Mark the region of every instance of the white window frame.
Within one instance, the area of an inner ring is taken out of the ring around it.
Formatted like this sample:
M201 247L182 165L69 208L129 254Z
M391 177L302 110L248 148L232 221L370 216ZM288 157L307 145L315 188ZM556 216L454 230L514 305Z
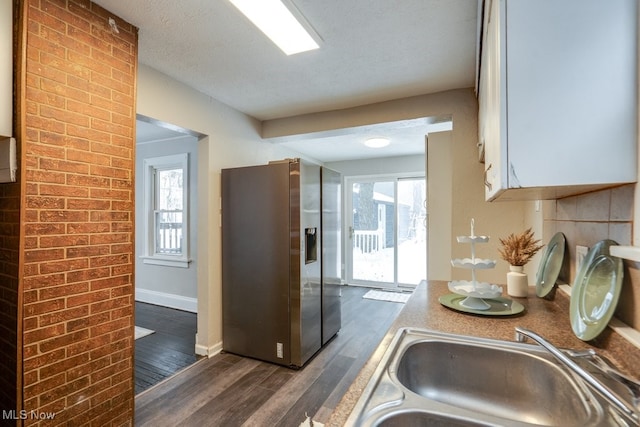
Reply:
M165 266L188 268L190 263L189 252L189 170L188 153L143 159L144 173L143 177L144 187L144 201L145 211L144 220L145 242L145 253L141 257L144 263ZM177 255L155 253L155 239L156 175L156 171L167 169L179 169L183 169L183 200L182 223L182 253Z

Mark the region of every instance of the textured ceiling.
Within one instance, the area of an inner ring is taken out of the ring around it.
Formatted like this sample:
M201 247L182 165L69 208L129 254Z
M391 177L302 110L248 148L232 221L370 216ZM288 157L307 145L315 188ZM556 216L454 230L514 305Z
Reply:
M338 109L447 90L474 86L478 0L294 0L295 4L323 40L320 49L287 57L226 0L94 0L97 4L139 28L139 61L260 120L279 118L314 112Z

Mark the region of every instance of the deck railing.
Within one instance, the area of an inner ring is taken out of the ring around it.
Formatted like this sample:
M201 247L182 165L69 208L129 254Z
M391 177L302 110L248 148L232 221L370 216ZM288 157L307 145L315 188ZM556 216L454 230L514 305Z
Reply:
M182 222L177 223L162 223L157 225L156 253L170 255L182 254Z
M370 253L378 251L384 249L385 245L384 236L384 232L381 228L377 230L354 230L353 235L353 245L361 250L362 253Z

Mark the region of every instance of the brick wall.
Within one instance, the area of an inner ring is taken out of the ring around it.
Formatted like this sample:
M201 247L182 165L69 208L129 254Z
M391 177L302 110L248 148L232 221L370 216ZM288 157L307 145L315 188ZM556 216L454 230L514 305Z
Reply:
M25 98L21 107L25 115L22 137L24 191L22 232L24 245L21 262L23 266L23 404L26 411L36 410L40 413L55 413L54 425L131 425L133 415L133 252L135 92L137 29L86 0L29 0L24 3L26 18L26 70L24 74ZM108 24L108 17L116 19L119 33L112 32ZM36 419L26 419L25 425L40 424Z
M18 408L16 400L17 381L18 329L18 288L19 232L20 228L19 219L20 187L18 183L15 184L0 184L0 307L3 307L0 311L0 409L14 409Z
M19 332L19 264L20 242L20 211L21 189L20 178L18 175L18 183L0 183L0 330L0 409L20 409L17 398L20 387L18 376L19 345L18 340ZM19 51L18 38L14 36L14 59ZM14 115L14 130L22 124L18 121L18 116ZM18 30L17 19L14 19L14 33ZM13 99L15 106L16 96L15 89ZM18 157L20 157L20 146L18 145Z

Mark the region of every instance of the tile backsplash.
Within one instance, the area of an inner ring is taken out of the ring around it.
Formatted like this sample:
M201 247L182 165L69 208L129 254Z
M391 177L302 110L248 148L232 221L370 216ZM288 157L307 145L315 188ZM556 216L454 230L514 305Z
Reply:
M611 239L622 245L632 245L633 234L634 184L623 186L591 193L545 202L544 211L543 241L547 241L557 232L561 232L566 236L568 261L562 273L561 280L569 284L573 283L576 273L576 245L590 247L600 240ZM616 314L617 318L636 329L640 329L640 263L625 261L624 282Z

